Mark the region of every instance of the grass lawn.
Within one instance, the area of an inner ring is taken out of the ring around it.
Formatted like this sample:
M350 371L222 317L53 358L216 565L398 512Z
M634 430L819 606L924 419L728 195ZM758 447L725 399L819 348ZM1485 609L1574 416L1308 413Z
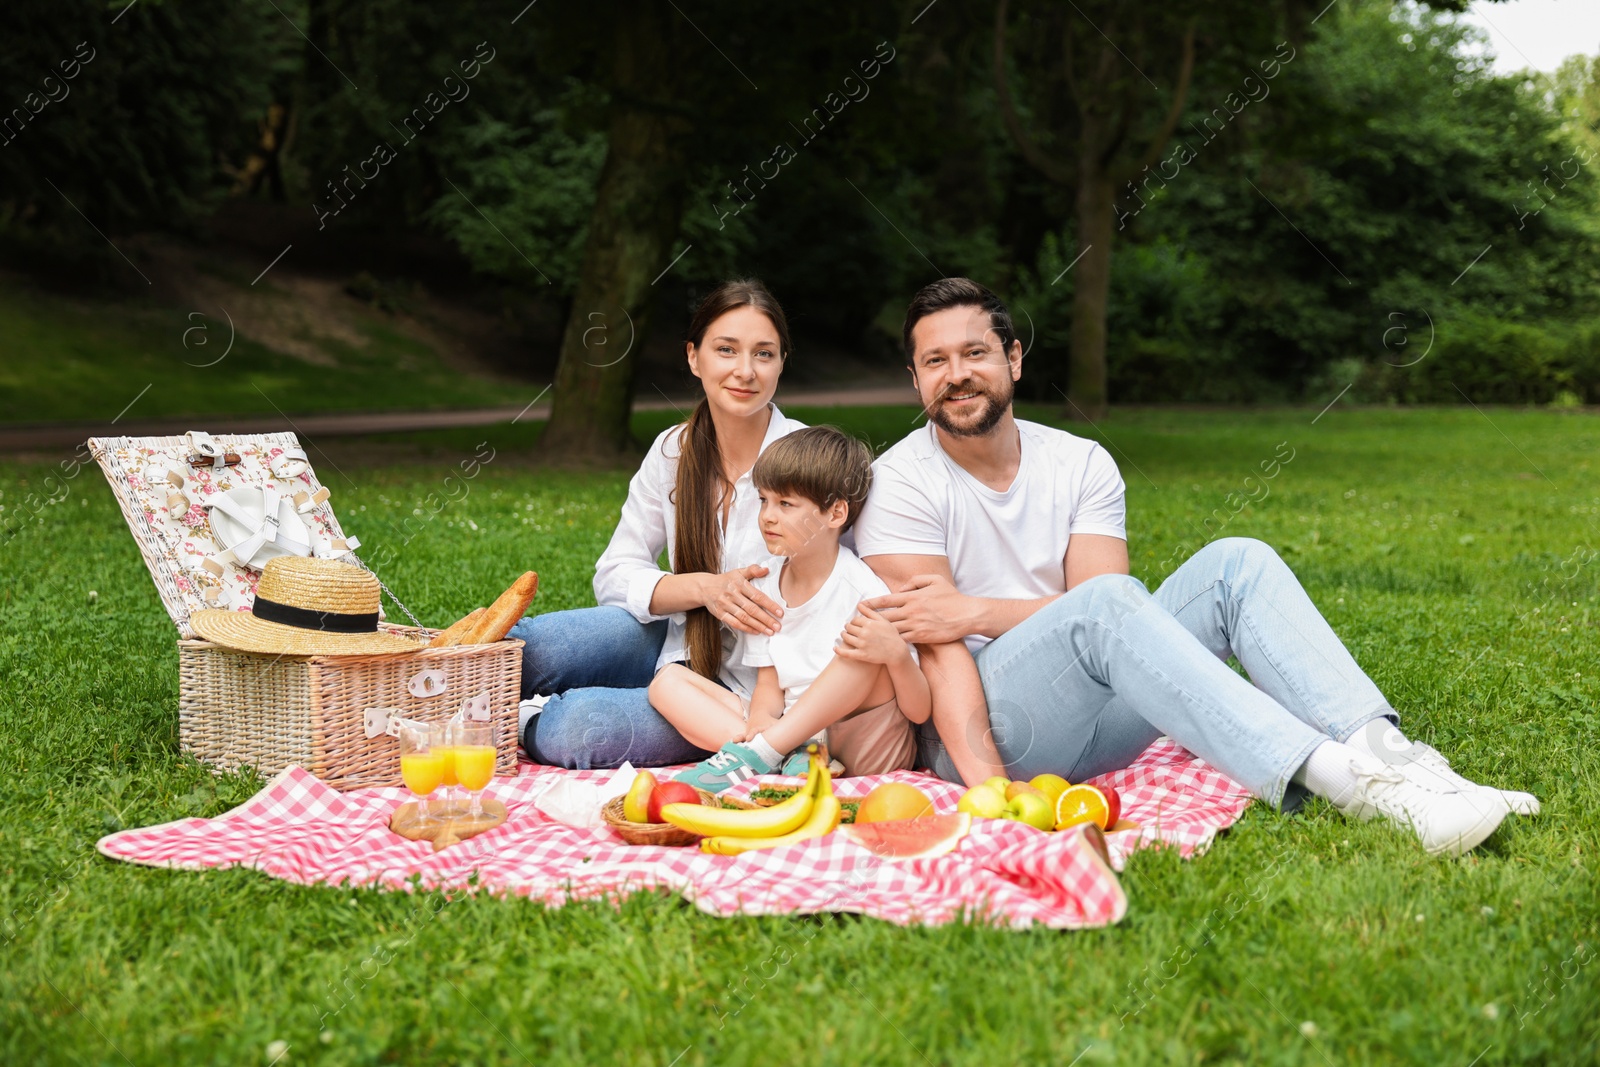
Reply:
M132 419L182 415L307 413L491 407L531 401L544 386L493 380L460 372L378 313L356 314L348 325L365 339L362 345L324 339L317 343L328 364L319 366L239 336L228 353L228 325L220 318L187 318L182 312L133 302L100 301L92 305L40 291L0 285L0 423L63 420L111 420L126 407Z
M1208 536L1256 536L1278 547L1416 737L1436 743L1469 776L1534 790L1545 802L1540 819L1514 819L1463 860L1429 860L1409 836L1380 823L1348 823L1320 801L1289 817L1256 806L1205 856L1186 863L1156 852L1135 857L1124 877L1131 909L1120 926L1093 932L907 929L854 917L713 920L670 895L549 910L519 900L459 899L422 912L407 895L292 886L250 872L172 873L112 863L92 853L93 841L113 829L226 811L260 785L249 776L215 777L177 752L174 636L102 477L88 468L36 516L22 502L51 468L0 463L0 503L15 534L0 540L0 857L0 1062L268 1064L272 1042L288 1043L282 1063L932 1064L1263 1063L1587 1064L1600 1059L1599 759L1600 695L1600 499L1595 486L1600 424L1587 417L1507 410L1332 410L1326 413L1119 413L1101 426L1128 484L1133 571L1152 586ZM450 620L530 566L541 571L541 611L588 604L591 567L619 511L628 472L563 472L538 467L523 428L415 436L402 446L343 445L316 461L348 530L396 556L384 577L427 622ZM400 543L396 528L486 436L498 451L464 497ZM883 444L910 428L911 410L794 411L809 422L831 417ZM335 986L359 991L322 1027ZM638 431L652 433L668 416L647 416Z

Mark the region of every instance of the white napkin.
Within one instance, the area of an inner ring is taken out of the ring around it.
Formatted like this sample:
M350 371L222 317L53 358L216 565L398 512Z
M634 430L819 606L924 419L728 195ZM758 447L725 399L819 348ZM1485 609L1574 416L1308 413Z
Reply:
M577 828L597 828L605 825L600 811L605 803L616 797L625 795L638 773L630 763L625 763L603 784L579 781L563 775L559 777L534 798L534 805L542 814L555 821Z

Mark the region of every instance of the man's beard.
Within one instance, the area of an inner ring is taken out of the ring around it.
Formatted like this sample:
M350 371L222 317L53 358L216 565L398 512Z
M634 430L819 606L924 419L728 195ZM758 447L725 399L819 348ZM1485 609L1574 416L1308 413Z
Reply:
M945 432L956 437L984 437L994 430L1010 406L1014 395L1014 386L1008 379L1005 383L1005 392L1003 396L999 396L979 387L975 381L970 380L953 387L946 388L941 396L928 410L929 419ZM963 424L955 421L945 407L945 401L950 395L972 393L981 398L984 406L974 420Z

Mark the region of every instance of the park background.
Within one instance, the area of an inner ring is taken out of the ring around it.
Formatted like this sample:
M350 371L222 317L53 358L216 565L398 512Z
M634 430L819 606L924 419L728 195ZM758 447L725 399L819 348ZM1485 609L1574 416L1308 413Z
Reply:
M24 0L6 9L0 51L0 798L0 1056L10 1062L975 1062L1591 1063L1600 1055L1597 770L1595 404L1600 403L1600 24L1577 0L1452 4L959 0L806 4L184 0ZM1538 792L1545 815L1509 823L1469 858L1433 862L1388 828L1346 822L1320 802L1289 818L1256 807L1202 860L1140 855L1125 874L1131 913L1117 928L1073 935L960 927L909 931L857 919L713 921L668 896L548 912L525 902L457 899L424 912L397 895L289 887L243 871L198 875L115 866L92 851L105 831L228 810L262 784L252 773L215 776L177 752L174 637L115 505L80 443L92 434L297 429L347 529L424 622L447 623L531 566L543 576L537 611L582 606L642 443L686 412L696 387L682 365L682 331L697 296L733 274L760 276L785 304L796 340L778 398L791 416L841 425L882 449L918 424L898 339L906 298L931 278L967 273L1009 300L1027 348L1020 413L1105 443L1128 482L1131 567L1151 587L1212 537L1258 536L1280 551L1408 724L1471 776ZM443 480L472 460L470 491L439 503Z

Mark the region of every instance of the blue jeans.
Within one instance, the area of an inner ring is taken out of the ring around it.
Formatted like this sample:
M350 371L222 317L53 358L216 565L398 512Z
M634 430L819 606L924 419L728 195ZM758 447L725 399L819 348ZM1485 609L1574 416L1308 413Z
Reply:
M541 763L574 769L611 768L630 761L637 767L655 767L701 760L710 754L689 742L648 703L648 689L669 626L665 620L643 625L620 607L595 607L528 616L517 623L508 636L524 640L522 696L549 695L544 710L529 721L522 740L529 757Z
M1156 738L1164 733L1275 806L1294 807L1304 795L1289 779L1319 744L1329 739L1342 741L1379 716L1399 721L1395 711L1346 650L1282 559L1263 541L1227 537L1208 544L1186 561L1151 595L1141 581L1125 575L1104 575L1085 581L979 651L976 657L997 750L1013 779L1054 771L1074 782L1128 766ZM949 781L961 780L931 721L919 729L919 764ZM1231 654L1250 676L1248 682L1224 662Z

